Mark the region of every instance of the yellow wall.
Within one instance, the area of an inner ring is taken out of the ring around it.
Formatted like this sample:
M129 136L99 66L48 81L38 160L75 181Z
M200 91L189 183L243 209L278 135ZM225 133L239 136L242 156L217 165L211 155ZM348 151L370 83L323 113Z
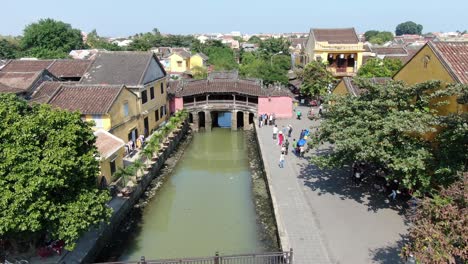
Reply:
M170 67L169 71L172 72L183 72L187 71L190 64L190 59L187 60L183 58L177 54L171 54L173 55L169 56L170 62ZM181 66L178 66L178 61L182 61Z
M345 95L349 94L349 93L343 80L341 80L332 92L333 94L338 95Z
M138 121L137 117L139 116L138 99L134 93L127 89L123 89L119 95L110 109L109 114L111 118L111 122L112 126L109 130L109 132L126 142L128 141L128 133L134 128L138 128ZM127 117L124 116L124 104L128 102L129 108L129 112ZM143 131L139 129L138 131Z
M96 180L98 180L97 184L99 185L101 182L101 177L105 177L108 184L112 183L113 180L110 171L110 161L115 157L116 170L117 172L119 168L123 168L123 166L124 148L121 148L116 154L105 160L102 160L99 162L100 166L100 174L101 176Z
M95 119L93 117L99 116L102 121L103 126L101 127L96 126L96 125L91 128L94 130L100 129L109 130L111 127L111 119L109 115L105 114L106 115L82 115L82 118L86 121L95 121Z
M356 44L329 44L326 42L315 42L312 38L312 34L307 43L305 50L308 60L308 62L315 60L319 56L321 57L323 62L326 62L329 54L343 54L347 55L351 54L355 54L357 55L355 59L357 63L356 66L356 72L362 66L363 58L363 53L364 49L362 41ZM347 72L354 72L354 69L350 66Z
M198 54L193 55L190 59L190 69L192 69L192 68L197 66L201 67L205 67L203 58Z
M413 57L392 79L402 81L409 85L413 85L419 83L432 80L441 80L443 88L448 84L456 82L432 50L428 44L422 50ZM448 101L449 105L437 106L439 107L432 107L437 110L439 115L446 115L449 113L459 113L468 111L467 107L457 104L456 97L445 97L447 98L432 101L431 103L434 104L440 101Z
M148 101L144 104L141 105L141 112L144 113L140 118L138 122L139 124L139 133L144 133L144 118L148 116L149 130L149 134L154 129L156 129L161 123L165 121L168 115L169 111L169 103L167 99L167 80L168 79L164 78L145 85L145 88L147 92ZM160 118L157 122L155 116L155 111L159 110L160 113L160 107L166 104L166 115ZM155 98L151 100L150 93L150 87L154 87ZM161 82L163 85L163 92L161 95ZM141 98L140 101L141 104Z

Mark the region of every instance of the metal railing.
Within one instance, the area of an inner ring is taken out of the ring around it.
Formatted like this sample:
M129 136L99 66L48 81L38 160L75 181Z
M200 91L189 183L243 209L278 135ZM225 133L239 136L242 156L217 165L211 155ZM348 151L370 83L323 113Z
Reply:
M204 100L206 101L201 101L184 103L183 106L185 107L198 106L210 104L217 105L222 105L231 104L249 106L256 106L259 104L258 103L242 101L226 100L207 100L209 101Z
M128 262L111 262L99 263L102 264L293 264L293 251L292 249L288 252L281 252L259 253L253 254L231 255L221 256L217 254L211 257L189 258L176 259L154 260L146 260L145 257L141 257L140 261Z

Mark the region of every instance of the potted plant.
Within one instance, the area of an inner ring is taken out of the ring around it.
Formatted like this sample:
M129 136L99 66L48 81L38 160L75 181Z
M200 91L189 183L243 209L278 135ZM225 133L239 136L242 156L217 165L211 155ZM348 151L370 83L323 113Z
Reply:
M146 159L146 169L148 172L151 168L151 159L153 155L153 149L152 151L150 144L143 149L142 154Z
M159 154L158 156L159 150L159 139L158 141L154 140L156 141L151 141L149 146L150 146L153 152L152 161L155 162L157 161Z
M136 173L136 176L137 182L142 179L140 178L143 177L144 173L144 169L145 165L140 159L136 159L132 165L135 169Z
M174 136L174 131L176 127L174 123L173 122L169 122L165 125L167 126L169 131L169 136L168 134L169 139L172 139L170 140L174 139L175 135Z

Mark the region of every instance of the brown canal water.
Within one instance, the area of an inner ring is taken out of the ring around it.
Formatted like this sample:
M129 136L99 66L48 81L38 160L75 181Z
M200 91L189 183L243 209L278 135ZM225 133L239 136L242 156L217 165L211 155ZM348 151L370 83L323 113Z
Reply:
M113 249L112 257L106 257L105 260L139 260L142 255L148 259L156 259L207 256L213 255L218 251L221 255L260 252L266 247L260 240L259 229L252 191L252 178L247 150L247 142L243 131L233 132L229 129L214 128L212 132L194 134L192 141L170 175L154 197L147 201L147 206L141 210L124 238L117 242L118 246Z

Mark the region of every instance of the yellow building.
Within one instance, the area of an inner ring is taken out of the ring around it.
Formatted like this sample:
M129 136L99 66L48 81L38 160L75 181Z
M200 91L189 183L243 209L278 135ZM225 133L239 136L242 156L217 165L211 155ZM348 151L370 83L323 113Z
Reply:
M113 176L116 171L124 166L123 160L124 154L124 148L125 142L121 139L102 129L97 130L93 133L96 137L96 142L95 144L99 154L98 158L100 166L100 176L98 179L98 184L102 187L106 187L110 183L114 181Z
M354 28L342 28L340 29L311 29L305 46L304 63L307 64L313 60L317 61L321 61L327 64L328 70L336 77L355 76L362 63L362 57L364 50L363 42L360 42Z
M191 69L198 66L199 67L207 68L207 62L208 58L205 54L201 53L197 53L193 55L192 55L190 59L190 69Z
M169 102L167 96L167 76L166 72L154 53L150 52L99 52L94 61L81 80L81 84L101 84L120 85L124 84L137 97L136 112L136 118L137 122L133 127L126 126L123 128L112 126L110 132L127 141L136 139L140 135L148 136L153 131L158 128L161 123L165 122L168 116Z
M191 55L189 52L182 50L175 52L168 56L169 60L169 72L172 74L178 74L186 72L191 68L191 64L190 63L191 59Z
M393 76L394 80L402 81L409 85L412 85L432 80L441 80L443 88L448 84L459 83L468 84L468 42L429 42ZM468 111L468 106L456 103L456 97L449 97L441 100L447 100L450 104L434 107L440 115L446 115L449 113L460 113ZM435 100L433 104L439 101Z

